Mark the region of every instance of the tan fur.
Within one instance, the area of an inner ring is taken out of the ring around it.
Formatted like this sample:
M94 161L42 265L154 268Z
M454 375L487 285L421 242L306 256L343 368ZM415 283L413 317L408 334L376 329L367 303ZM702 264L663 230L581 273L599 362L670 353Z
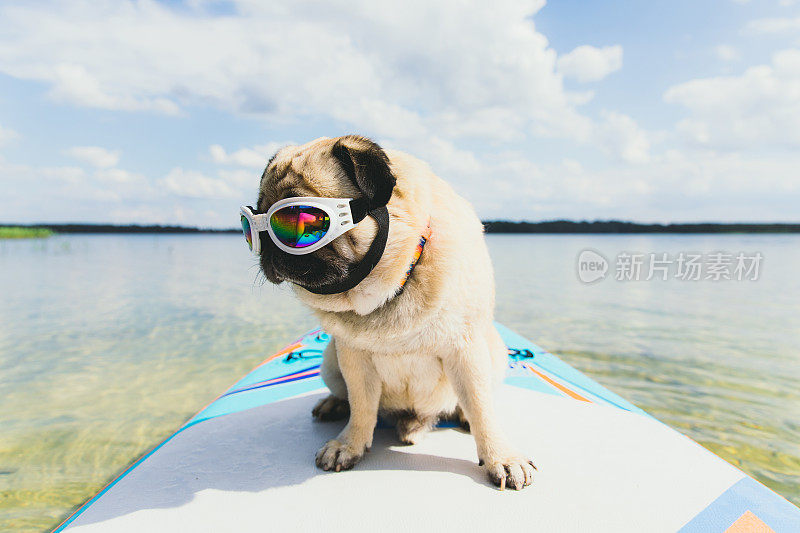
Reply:
M337 470L351 467L371 445L379 410L414 412L422 424L406 422L412 443L438 417L463 409L477 444L478 456L491 479L498 485L520 489L532 481L533 464L510 448L496 425L492 402L493 387L502 380L507 363L506 349L493 324L494 292L493 272L480 221L471 206L422 161L399 151L385 150L397 183L388 206L390 225L387 247L378 265L359 285L343 294L316 295L294 284L296 295L316 313L324 329L334 337L324 355L321 374L333 395L350 403L350 420L337 438L325 444L316 459L321 468ZM276 155L261 190L269 204L285 196L288 187L305 195L351 197L359 194L330 153L336 139L323 138L299 147L286 147ZM350 259L363 257L378 229L370 217L331 244L339 255ZM429 221L432 234L401 295L396 295L420 237ZM358 148L358 138L348 141Z

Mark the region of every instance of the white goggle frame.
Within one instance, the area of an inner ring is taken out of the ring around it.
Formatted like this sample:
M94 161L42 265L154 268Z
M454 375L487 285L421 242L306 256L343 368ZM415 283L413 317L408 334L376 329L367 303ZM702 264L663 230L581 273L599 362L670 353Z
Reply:
M301 197L290 197L274 203L266 213L260 214L254 213L250 207L241 205L240 212L249 222L252 241L252 252L256 255L260 253L260 233L265 230L275 245L284 252L294 255L304 255L318 250L354 227L353 218L350 206L351 198ZM330 224L328 231L319 241L309 246L298 248L287 246L276 237L269 221L271 217L276 211L289 206L308 206L321 209L329 216Z

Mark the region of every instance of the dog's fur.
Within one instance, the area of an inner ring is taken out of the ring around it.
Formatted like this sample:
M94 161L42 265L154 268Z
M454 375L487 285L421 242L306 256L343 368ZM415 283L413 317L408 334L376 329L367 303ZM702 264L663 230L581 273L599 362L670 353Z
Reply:
M342 294L318 295L293 284L297 296L315 312L325 330L333 336L323 358L321 374L332 394L315 407L313 415L322 420L349 417L349 422L337 437L322 446L315 460L323 470L350 469L371 445L379 410L398 417L398 434L403 442L414 443L441 418L460 418L467 423L476 440L479 460L494 484L519 489L531 483L534 465L507 445L496 423L492 405L493 387L502 379L507 363L506 349L493 324L494 290L493 273L480 222L472 207L422 161L399 151L385 150L364 137L348 136L335 139L321 138L301 146L284 147L271 160L261 179L258 209L264 213L273 202L290 196L365 197L379 200L391 191L389 236L384 254L374 270L354 288ZM311 288L343 279L349 268L364 256L378 230L375 221L369 216L349 232L314 253L296 256L283 253L262 233L261 269L271 282L291 281ZM419 240L429 222L432 234L404 289L399 291Z

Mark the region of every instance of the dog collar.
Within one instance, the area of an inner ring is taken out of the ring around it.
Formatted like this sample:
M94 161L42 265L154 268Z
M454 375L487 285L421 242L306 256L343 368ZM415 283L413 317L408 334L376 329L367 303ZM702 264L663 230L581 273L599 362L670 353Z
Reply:
M411 262L404 276L397 294L400 294L403 290L407 282L420 258L426 243L430 238L432 232L429 221L427 226L420 238L415 250L415 252Z

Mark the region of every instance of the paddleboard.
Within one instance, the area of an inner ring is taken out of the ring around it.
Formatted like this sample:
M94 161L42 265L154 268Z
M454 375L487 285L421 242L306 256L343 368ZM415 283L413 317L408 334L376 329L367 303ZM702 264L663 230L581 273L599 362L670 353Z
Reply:
M345 422L314 422L310 409L328 393L319 375L322 352L330 337L321 330L313 330L267 359L184 424L178 431L130 466L55 530L72 532L247 531L527 531L800 532L800 510L762 484L513 331L497 326L509 350L507 376L495 399L501 424L515 448L536 462L538 469L533 485L521 491L500 491L489 483L479 465L472 436L457 427L438 427L413 447L399 444L393 428L379 424L371 451L350 472L323 472L314 465L314 453L329 439L336 436Z

